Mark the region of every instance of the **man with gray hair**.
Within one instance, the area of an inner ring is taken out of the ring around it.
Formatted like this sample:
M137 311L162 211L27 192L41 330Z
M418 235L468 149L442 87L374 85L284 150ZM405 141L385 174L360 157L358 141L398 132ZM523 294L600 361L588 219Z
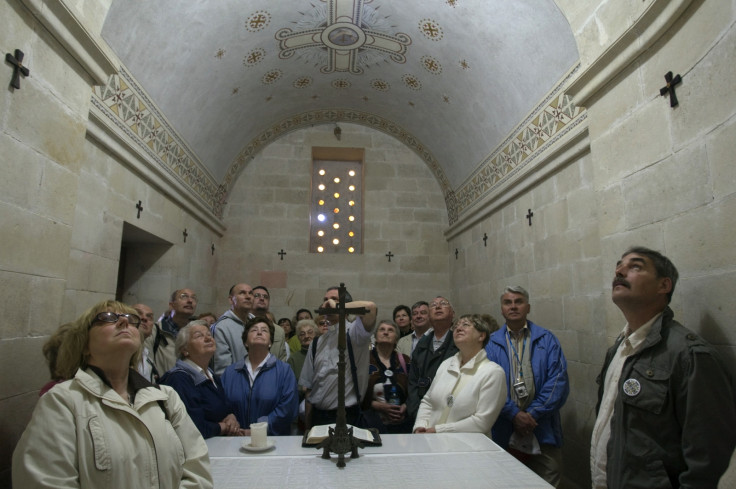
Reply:
M506 373L507 393L506 403L492 429L492 437L495 442L508 451L548 482L556 487L560 483L562 458L561 452L562 438L560 411L569 393L569 387L566 361L559 342L551 332L526 319L530 311L529 293L521 286L507 286L501 296L501 312L506 321L503 327L492 334L486 348L488 358L502 367Z

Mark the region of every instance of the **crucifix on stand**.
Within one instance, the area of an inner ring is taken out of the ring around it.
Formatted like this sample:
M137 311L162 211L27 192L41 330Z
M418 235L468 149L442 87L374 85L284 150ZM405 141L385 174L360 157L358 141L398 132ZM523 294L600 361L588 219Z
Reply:
M344 454L351 451L351 458L358 458L358 448L364 448L363 442L353 436L353 427L348 428L345 407L345 382L346 366L345 355L347 346L346 335L346 314L364 315L368 313L367 309L363 307L357 308L346 308L346 289L343 282L338 289L339 302L336 308L319 308L315 312L320 315L333 315L338 314L339 318L338 333L338 379L337 384L338 390L337 394L338 402L335 427L329 429L329 436L316 447L323 449L322 459L329 459L331 452L338 454L337 468L345 467Z

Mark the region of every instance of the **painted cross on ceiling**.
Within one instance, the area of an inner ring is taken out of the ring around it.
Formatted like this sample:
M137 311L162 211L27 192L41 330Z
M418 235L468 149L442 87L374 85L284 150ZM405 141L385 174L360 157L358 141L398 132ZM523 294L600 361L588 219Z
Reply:
M315 11L322 17L317 27L294 31L290 28L284 28L277 31L275 36L279 43L279 58L284 59L291 58L297 51L309 48L318 48L321 52L326 48L327 53L326 64L320 68L321 73L346 72L354 74L363 74L363 67L378 56L381 60L387 58L402 64L406 62L405 52L412 39L404 33L389 34L378 30L385 26L376 21L375 8L363 4L372 2L364 0L326 0L326 8Z

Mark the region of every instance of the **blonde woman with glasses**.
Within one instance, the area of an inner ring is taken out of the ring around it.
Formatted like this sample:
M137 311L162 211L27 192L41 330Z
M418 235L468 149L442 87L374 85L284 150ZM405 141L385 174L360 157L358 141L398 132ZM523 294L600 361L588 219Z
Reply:
M213 488L206 443L188 415L180 398L171 387L152 385L135 370L141 354L140 319L133 308L116 301L103 301L89 309L73 323L65 335L59 348L56 367L65 376L74 377L54 387L40 399L14 453L12 470L13 486L18 488L131 487L191 488Z

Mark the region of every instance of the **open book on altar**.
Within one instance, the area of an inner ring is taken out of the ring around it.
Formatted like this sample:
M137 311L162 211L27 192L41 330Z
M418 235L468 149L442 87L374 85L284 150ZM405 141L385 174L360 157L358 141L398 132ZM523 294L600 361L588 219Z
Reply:
M329 428L334 428L336 424L331 424L327 425L318 425L311 428L304 436L302 442L302 446L313 446L318 444L329 436ZM363 429L347 424L348 429L353 428L353 437L363 442L368 445L381 446L382 442L379 434L377 430L373 428L369 429Z

